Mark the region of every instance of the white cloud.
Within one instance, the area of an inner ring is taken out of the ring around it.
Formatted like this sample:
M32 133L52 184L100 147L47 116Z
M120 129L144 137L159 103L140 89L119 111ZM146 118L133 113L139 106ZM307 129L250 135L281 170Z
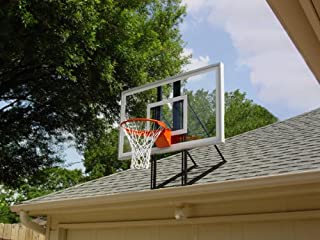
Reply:
M184 2L188 7L187 13L194 19L204 20L214 26L221 28L229 34L232 40L234 46L238 52L238 57L237 61L239 65L246 65L250 70L250 80L258 92L258 96L262 101L284 109L287 108L304 111L320 106L320 85L319 85L301 57L269 7L265 1L249 0L236 1L232 0L185 0Z
M185 48L183 54L182 52L182 56L192 56L192 57L189 64L185 65L183 69L186 71L187 71L203 67L209 65L210 60L209 56L200 56L196 58L193 57L193 49L189 48Z

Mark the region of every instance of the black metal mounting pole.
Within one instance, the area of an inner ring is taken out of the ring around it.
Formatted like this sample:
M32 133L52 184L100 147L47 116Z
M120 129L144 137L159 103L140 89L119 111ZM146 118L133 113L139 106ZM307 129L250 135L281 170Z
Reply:
M181 116L182 102L180 101L178 102L174 102L173 105L173 130L178 130L182 128L183 126L183 120ZM176 97L181 96L181 81L177 81L173 83L173 97Z
M217 169L224 164L225 164L225 161L222 161L217 164L211 167L199 175L190 180L187 184L187 185L191 185L198 181L213 171Z
M156 156L152 156L151 159L151 189L153 189L157 188L156 174L157 170L157 160Z
M160 106L156 107L154 109L154 119L159 120L161 120L162 110ZM162 87L160 86L161 87L157 87L157 101L161 101L162 99Z
M186 150L186 153L191 160L195 167L199 166L197 164L190 153L188 152L190 151Z
M151 189L153 189L157 188L157 157L154 155L152 155L150 160L151 162ZM154 118L158 120L161 120L161 108L160 106L154 108ZM161 101L162 99L162 88L161 86L157 88L157 101Z
M181 177L183 173L181 172L177 174L166 180L158 185L156 188L162 188L168 184L174 181L180 177ZM188 168L187 171L188 172L195 168L197 166L192 166Z
M181 157L182 163L182 167L181 172L177 174L166 180L158 185L153 185L153 189L158 188L162 188L166 186L168 184L174 181L180 177L181 177L181 184L184 185L189 185L193 184L201 179L221 166L226 163L226 161L218 147L218 146L215 145L217 151L222 160L218 163L217 164L210 167L206 170L197 176L193 178L188 181L188 177L187 176L188 172L189 172L195 168L199 167L193 158L190 152L187 150L182 151L182 155L185 155ZM187 161L189 157L193 164L192 166L188 167L185 161ZM153 184L156 184L155 180Z
M214 145L215 148L219 155L222 160L223 161L221 161L215 165L211 167L202 173L192 179L188 182L185 184L190 185L191 185L198 181L202 178L204 177L213 171L217 169L221 166L227 162L217 145ZM193 160L191 155L188 151L188 154L190 154L190 157L194 163L194 160Z
M185 150L181 152L182 162L182 166L181 170L182 174L181 179L181 184L182 186L187 185L187 180L188 182L187 175L188 171L187 170L188 167L187 166L188 154L187 156L186 150Z
M226 161L223 155L217 145L214 145L215 148L221 158L223 162L227 162Z

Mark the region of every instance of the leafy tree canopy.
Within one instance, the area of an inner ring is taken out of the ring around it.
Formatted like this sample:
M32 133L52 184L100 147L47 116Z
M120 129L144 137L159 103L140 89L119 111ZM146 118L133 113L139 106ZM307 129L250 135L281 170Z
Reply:
M125 89L178 73L182 64L187 60L180 57L183 49L179 26L186 10L180 4L180 0L71 0L65 1L21 0L19 1L1 1L0 6L0 172L0 183L19 185L18 179L32 175L38 170L52 165L58 161L56 145L72 137L80 148L90 136L99 137L105 126L118 120L120 92Z
M119 130L114 128L109 128L105 133L100 136L102 137L92 139L89 141L84 153L84 166L86 170L86 173L89 173L90 178L96 178L112 174L120 170L127 169L129 166L129 162L125 161L118 161L118 134Z
M278 121L276 117L265 108L259 105L254 103L253 100L246 98L246 94L238 90L226 93L225 98L225 134L226 138L230 137L252 130L274 123Z
M14 196L14 191L10 190L11 189L6 189L0 186L0 223L12 223L17 222L18 218L16 214L11 212L10 209L11 204L13 203L15 199Z
M276 122L278 119L265 108L255 103L246 97L246 93L242 93L238 90L225 93L225 137L227 138L264 126ZM207 129L202 128L197 119L192 112L188 116L189 118L188 123L188 131L202 137L215 135L215 98L216 100L215 91L209 92L203 89L193 92L192 91L184 93L188 95L188 100L193 107L198 110L196 115Z
M13 223L18 221L18 216L10 211L10 206L17 203L30 199L38 197L52 192L61 190L65 188L73 186L86 180L86 177L83 176L81 170L70 170L59 167L52 168L47 168L41 171L39 171L31 177L27 179L24 179L23 183L17 188L12 188L4 186L0 186L0 223Z

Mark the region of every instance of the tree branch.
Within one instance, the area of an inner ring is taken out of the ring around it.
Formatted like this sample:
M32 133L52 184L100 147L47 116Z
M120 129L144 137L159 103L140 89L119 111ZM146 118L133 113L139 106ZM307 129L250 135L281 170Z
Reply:
M0 109L0 114L4 112L4 110L12 106L20 101L20 99L16 99L16 100L5 106Z

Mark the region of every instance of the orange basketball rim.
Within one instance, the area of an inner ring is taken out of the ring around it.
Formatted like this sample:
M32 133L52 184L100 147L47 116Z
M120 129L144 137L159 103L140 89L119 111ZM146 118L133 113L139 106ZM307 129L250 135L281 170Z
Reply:
M120 125L128 135L136 135L142 137L151 137L157 135L157 134L160 130L161 132L155 141L155 143L156 147L161 148L170 147L171 145L171 130L167 127L165 123L159 120L148 118L131 118L120 123ZM145 122L145 123L149 122L154 124L159 127L156 129L135 129L130 127L130 123L134 123L136 127L137 126L136 122Z

